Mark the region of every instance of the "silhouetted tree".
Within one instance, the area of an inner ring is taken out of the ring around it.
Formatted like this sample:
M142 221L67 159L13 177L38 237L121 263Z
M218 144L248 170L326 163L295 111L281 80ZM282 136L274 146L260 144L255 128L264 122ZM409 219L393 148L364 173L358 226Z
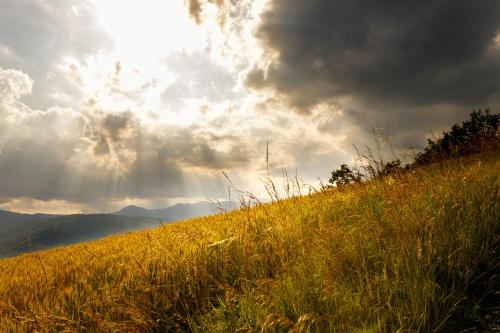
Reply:
M426 164L448 158L462 156L483 151L484 150L500 148L500 114L491 114L487 108L484 112L482 110L474 111L470 114L470 119L458 124L453 125L450 131L444 132L442 138L429 139L426 147L423 152L417 154L412 164L407 164L404 168L400 159L396 158L390 162L385 162L381 152L377 158L367 146L368 154L362 154L355 146L358 156L358 160L362 162L361 165L353 170L345 164L342 164L340 168L332 171L328 187L337 186L347 186L361 181L365 179L375 179L397 173L411 168L416 165ZM376 140L378 150L381 151L381 147L380 142ZM359 171L363 169L363 173Z
M329 183L334 186L346 186L356 182L360 182L363 176L359 172L355 172L350 169L346 164L342 164L340 168L336 170L332 171L331 176Z
M429 139L427 146L423 152L419 153L415 159L415 164L425 164L445 158L461 156L479 152L489 147L498 147L500 140L500 114L491 114L487 108L484 112L480 110L472 112L469 120L463 122L452 126L451 131L444 132L442 137L437 139Z

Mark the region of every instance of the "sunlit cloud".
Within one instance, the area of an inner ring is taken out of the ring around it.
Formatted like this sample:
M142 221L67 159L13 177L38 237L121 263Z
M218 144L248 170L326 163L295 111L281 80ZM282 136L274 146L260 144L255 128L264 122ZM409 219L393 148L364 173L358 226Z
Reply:
M26 1L24 7L16 0L6 0L0 13L0 185L0 207L27 211L42 210L55 212L59 203L62 211L110 211L126 204L138 204L153 208L173 202L191 202L209 197L227 199L227 182L221 172L225 170L238 188L266 196L261 180L267 175L266 146L270 149L270 175L280 181L284 167L292 172L296 169L306 183L319 184L318 177L326 178L333 167L352 158L353 144L363 145L371 140L371 126L384 127L393 137L397 147L422 142L431 126L438 131L469 112L474 101L499 106L498 76L500 44L496 6L478 6L460 1L456 6L487 14L481 25L476 25L472 16L465 20L481 38L464 38L463 43L468 52L458 52L458 44L446 44L443 33L428 35L429 26L413 27L418 11L404 11L404 25L396 24L377 6L375 21L360 19L354 30L352 20L330 20L331 7L336 1L248 0L234 1L216 0L126 1L110 0ZM421 57L405 56L406 48L399 48L397 43L407 41L412 32L421 37L410 40L441 42L451 48L435 48L435 58L415 46ZM446 62L439 71L428 70L414 76L411 71L431 66L448 50L455 62ZM456 84L466 77L484 79L481 91ZM347 12L352 14L363 10L350 3ZM440 13L427 19L441 23Z

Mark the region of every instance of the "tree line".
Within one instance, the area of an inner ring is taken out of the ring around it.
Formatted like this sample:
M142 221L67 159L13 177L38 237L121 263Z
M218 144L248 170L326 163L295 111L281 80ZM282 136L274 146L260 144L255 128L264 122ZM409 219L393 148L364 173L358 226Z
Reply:
M403 166L401 159L395 158L389 161L384 161L381 154L376 159L369 149L368 154L361 154L357 148L358 157L366 162L360 166L356 166L350 167L346 164L342 164L339 168L332 171L328 187L336 186L341 187L361 182L365 179L373 179L394 174L417 167L453 158L457 158L486 151L497 151L500 147L500 113L492 114L488 108L483 111L480 109L472 112L469 119L452 126L451 130L443 132L442 136L428 139L427 144L421 152L417 153L411 162ZM380 149L380 144L377 140L377 145Z

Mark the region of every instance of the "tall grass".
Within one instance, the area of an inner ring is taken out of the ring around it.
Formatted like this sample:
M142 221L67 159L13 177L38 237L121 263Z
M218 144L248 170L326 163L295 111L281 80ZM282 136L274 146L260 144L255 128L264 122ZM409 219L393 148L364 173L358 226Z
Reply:
M100 331L287 332L412 332L455 331L472 327L491 329L495 321L482 312L488 312L498 285L500 218L500 157L496 156L473 156L465 160L446 162L342 189L325 190L315 194L275 201L271 204L247 205L242 210L165 226L153 230L112 237L103 240L0 260L0 331Z

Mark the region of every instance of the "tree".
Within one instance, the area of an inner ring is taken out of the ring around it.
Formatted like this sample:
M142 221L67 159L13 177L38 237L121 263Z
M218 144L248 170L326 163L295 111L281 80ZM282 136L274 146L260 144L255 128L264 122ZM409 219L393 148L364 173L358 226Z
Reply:
M356 183L361 181L362 176L359 172L355 172L350 169L346 164L342 164L340 168L331 172L331 177L328 182L333 186L346 186L351 184Z
M479 152L485 149L493 147L498 147L500 142L500 114L491 114L487 108L484 112L480 110L472 112L469 120L463 122L452 126L451 131L444 132L442 138L433 139L429 139L427 146L423 152L418 154L415 160L415 164L426 164L441 159L466 155Z

